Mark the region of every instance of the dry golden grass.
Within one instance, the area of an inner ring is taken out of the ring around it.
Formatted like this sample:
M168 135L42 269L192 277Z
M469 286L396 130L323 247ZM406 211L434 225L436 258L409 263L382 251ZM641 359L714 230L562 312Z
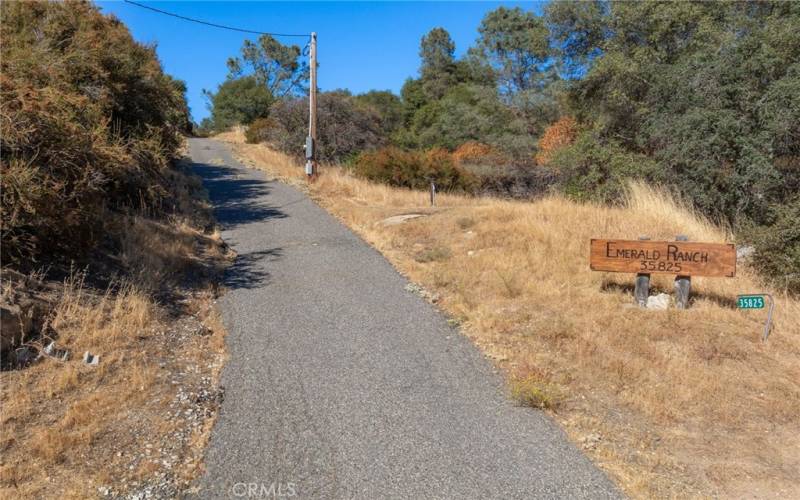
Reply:
M216 230L208 234L183 221L162 222L140 217L134 217L127 221L125 231L122 233L120 259L138 286L146 290L155 290L167 283L181 278L188 270L201 266L203 261L208 259L219 260L226 258L228 250L222 243L221 234Z
M59 331L58 346L69 348L73 360L63 362L48 358L26 369L3 374L2 444L3 456L2 475L5 494L21 498L41 496L49 490L47 476L60 476L60 471L71 471L76 478L93 474L84 470L86 458L94 444L113 428L120 417L119 408L138 405L148 397L153 385L152 368L144 359L144 353L130 348L137 344L138 337L152 335L157 327L154 307L149 298L130 286L124 286L116 293L89 300L80 279L75 279L65 285L63 296L52 314L51 331ZM83 365L79 359L86 350L101 355L101 364L95 367Z
M465 333L514 380L529 384L515 389L537 406L555 407L553 414L573 439L633 497L704 497L715 496L791 498L800 496L800 302L776 292L775 325L767 344L760 341L765 311L742 312L734 307L736 293L768 291L750 271L741 268L736 279L693 279L693 303L689 310L649 311L631 307L633 276L590 272L588 265L589 239L595 237L671 239L682 233L697 241L728 241L731 235L659 192L642 185L632 186L628 207L615 208L575 203L559 197L523 202L440 194L435 208L428 206L428 194L371 184L333 168L323 168L319 180L307 188L315 199L383 253L402 273L442 298L436 304L461 323ZM302 182L302 169L287 158L261 145L239 144L233 144L240 158L281 178ZM391 227L380 223L386 217L408 213L428 215ZM672 292L671 276L654 277L654 291ZM438 258L417 258L433 251Z
M214 271L230 257L217 232L202 229L212 225L202 199L189 199L198 195L199 184L176 173L173 181L183 183L175 189L182 219L156 220L143 216L119 218L110 226L121 235L121 253L115 257L129 277L112 284L104 293L86 285L81 274L76 275L61 287L50 284L51 294L59 294L42 330L43 336L32 343L40 350L54 339L58 348L70 350L71 358L66 362L47 357L29 367L0 372L0 498L86 498L98 496L98 486L108 486L123 493L132 481L149 481L162 463L137 459L136 453L143 451L145 440L174 445L170 452L181 456L169 472L187 483L198 470L213 417L202 419L183 446L173 435L186 424L166 415L175 403L177 387L171 380L178 373L185 391L215 386L224 355L224 331L212 303L215 293ZM166 291L184 300L179 304L161 305L154 298L155 293ZM85 365L81 358L86 350L101 357L98 366ZM203 334L192 333L202 327Z
M51 331L58 332L57 346L71 350L71 360L64 362L47 358L27 368L3 373L0 442L0 498L35 498L54 497L85 498L97 496L97 487L103 485L124 491L123 477L129 482L151 479L156 463L136 460L135 455L143 449L145 440L168 442L181 423L164 417L169 403L174 400L176 387L170 381L170 374L186 368L176 369L170 356L181 356L178 362L211 369L196 375L217 378L221 367L224 331L208 301L199 314L212 333L173 345L165 335L171 320L147 293L131 285L122 285L113 293L97 296L85 288L79 278L66 283L63 295L52 314ZM187 481L196 473L213 419L207 419L192 433L190 446L181 452L183 461L176 465L174 472ZM100 356L100 365L87 366L80 359L85 350Z
M246 126L234 126L229 130L225 132L220 133L214 136L215 139L227 142L238 143L244 144L246 140L245 135Z

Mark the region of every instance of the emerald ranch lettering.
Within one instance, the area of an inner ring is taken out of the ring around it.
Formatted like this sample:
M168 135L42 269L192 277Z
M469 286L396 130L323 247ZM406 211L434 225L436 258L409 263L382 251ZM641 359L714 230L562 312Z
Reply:
M606 257L611 258L618 258L632 260L659 260L662 256L662 252L658 250L647 250L627 248L619 248L612 242L606 243ZM691 262L708 263L708 253L700 251L681 251L677 245L671 244L667 244L666 261L683 262Z

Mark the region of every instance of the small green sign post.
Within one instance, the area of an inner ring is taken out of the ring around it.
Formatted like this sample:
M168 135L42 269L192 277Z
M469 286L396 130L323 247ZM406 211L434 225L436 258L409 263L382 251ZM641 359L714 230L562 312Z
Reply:
M765 298L768 298L770 303L763 336L763 341L767 340L770 330L774 307L774 300L770 294L763 293L759 294L753 294L739 295L737 298L737 307L741 309L763 309L766 303Z
M738 308L743 309L763 309L765 306L764 295L740 295L737 300L737 304Z

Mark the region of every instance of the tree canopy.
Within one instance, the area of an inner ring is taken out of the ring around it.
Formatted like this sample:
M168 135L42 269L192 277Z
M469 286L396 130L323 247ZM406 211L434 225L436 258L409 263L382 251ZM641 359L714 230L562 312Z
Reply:
M456 82L455 75L455 60L454 55L455 45L447 31L442 28L435 28L422 37L419 53L421 62L420 69L420 77L425 95L432 99L439 99L445 94L448 88Z
M254 75L237 78L229 78L219 86L216 94L204 89L204 93L208 99L211 112L211 121L217 129L223 130L237 124L249 124L258 118L268 117L270 107L275 100L274 96L266 86L258 82Z
M252 74L258 83L266 86L271 95L279 97L302 94L307 91L307 84L309 69L307 61L302 57L302 51L298 45L284 45L270 35L261 35L256 42L245 40L241 49L241 56L230 58L227 63L229 71L229 78L237 78L245 74Z
M800 144L800 40L796 29L800 20L800 7L791 3L696 3L614 2L607 4L589 4L557 1L549 6L548 19L555 44L560 47L562 59L592 60L583 78L572 81L568 90L570 108L599 144L612 142L630 153L644 154L658 162L665 175L665 182L673 186L706 213L736 223L744 218L765 221L771 205L784 199L800 187L797 161ZM577 36L566 36L579 25Z
M476 40L459 59L453 39L444 27L435 27L420 38L418 75L405 80L399 96L375 91L359 96L331 94L326 105L327 139L333 144L348 144L330 157L349 158L361 148L366 151L385 145L422 150L455 151L467 144L470 151L490 152L482 162L481 183L499 185L490 177L506 175L510 166L523 174L537 173L521 184L532 195L556 188L577 199L616 203L623 201L629 179L641 179L672 190L711 218L725 222L743 237L760 243L760 248L795 248L787 255L798 255L796 234L791 230L800 178L800 3L779 1L683 2L592 0L583 1L552 0L542 16L519 7L500 7L487 13L478 28ZM231 61L232 76L251 75L277 100L272 110L288 106L281 99L306 91L301 85L307 71L298 47L285 47L267 36L244 44L241 57ZM371 158L421 160L416 156L405 157L395 151ZM774 227L779 238L765 236L764 227ZM360 139L343 141L340 134L353 133ZM296 137L285 145L298 148ZM300 126L302 112L294 112ZM774 266L764 271L774 276ZM539 152L540 143L550 148Z
M511 9L500 7L485 16L478 29L479 37L475 46L470 51L471 56L491 68L496 83L503 94L513 94L534 88L543 84L542 76L551 65L551 51L549 43L549 34L543 19L518 7Z

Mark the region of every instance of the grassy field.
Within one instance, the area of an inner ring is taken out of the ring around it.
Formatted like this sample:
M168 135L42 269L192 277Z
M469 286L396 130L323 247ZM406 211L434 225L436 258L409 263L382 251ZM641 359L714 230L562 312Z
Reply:
M231 142L241 160L308 191L314 199L383 253L400 271L427 290L426 296L456 321L480 349L508 374L510 395L525 404L547 409L569 434L631 497L726 497L795 498L800 495L797 473L800 468L800 302L776 292L775 326L766 345L760 341L765 311L742 312L734 307L737 293L768 291L747 268L740 268L736 279L693 279L693 299L690 310L651 311L632 307L632 275L590 272L588 265L589 239L599 237L671 239L683 233L695 241L728 242L731 235L663 194L642 185L632 186L628 206L616 208L576 203L557 196L526 202L440 194L435 208L429 207L428 194L367 183L336 168L323 168L318 182L306 187L301 168L290 159L261 145L243 144L241 133L233 132L217 138ZM672 276L654 277L654 293L672 291ZM389 216L414 213L424 215L395 226L382 223Z

